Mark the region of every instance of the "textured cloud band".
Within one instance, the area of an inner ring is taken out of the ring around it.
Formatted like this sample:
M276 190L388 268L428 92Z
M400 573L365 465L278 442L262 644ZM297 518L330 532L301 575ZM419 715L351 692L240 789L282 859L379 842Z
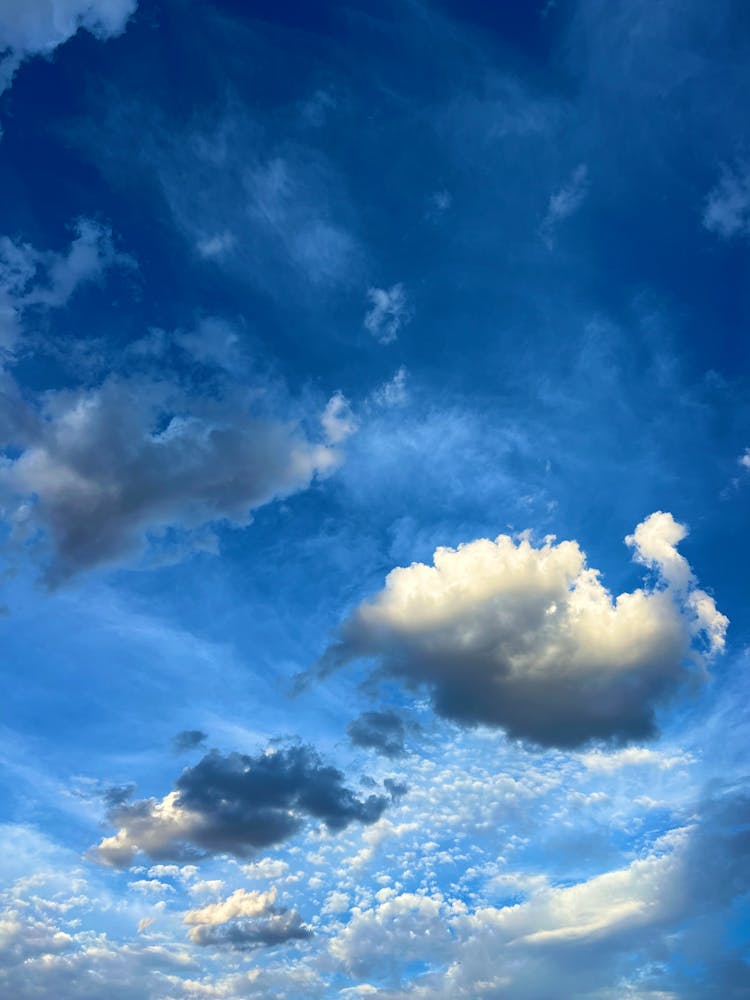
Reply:
M613 598L575 540L557 543L550 536L536 549L527 535L477 540L457 548L437 548L432 566L419 563L390 572L383 590L356 610L341 627L339 641L328 649L318 667L325 673L357 658L374 658L386 674L398 677L411 686L427 685L438 714L463 722L502 726L510 735L545 745L576 746L592 738L622 740L647 737L655 732L654 710L657 703L704 670L708 659L723 647L727 621L708 594L698 588L689 565L675 548L687 532L669 513L657 512L641 523L626 541L634 549L635 559L653 571L654 583Z

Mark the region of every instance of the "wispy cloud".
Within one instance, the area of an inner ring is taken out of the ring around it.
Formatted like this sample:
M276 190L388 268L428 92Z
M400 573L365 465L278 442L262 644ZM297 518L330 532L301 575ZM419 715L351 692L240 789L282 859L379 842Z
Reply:
M403 284L397 283L388 288L382 288L372 287L368 289L367 296L370 306L365 315L364 326L381 344L389 344L396 340L401 329L410 321L412 314L411 307Z

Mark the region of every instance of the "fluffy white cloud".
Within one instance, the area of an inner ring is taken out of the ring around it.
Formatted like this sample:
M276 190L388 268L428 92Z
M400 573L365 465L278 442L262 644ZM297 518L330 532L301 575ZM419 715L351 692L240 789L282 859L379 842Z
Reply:
M707 198L703 214L703 223L706 228L724 238L750 235L750 172L737 172L726 170Z
M365 316L364 323L365 328L382 344L389 344L396 339L400 330L411 319L411 310L404 287L400 282L387 289L374 287L368 289L367 296L370 306Z
M654 733L653 706L691 677L689 666L703 670L709 657L722 648L727 621L708 594L696 588L691 570L675 546L687 531L668 514L656 512L639 525L627 542L634 547L637 559L655 570L656 583L613 598L577 543L549 538L536 548L526 533L515 540L506 535L436 550L432 567L419 563L390 572L383 590L358 608L342 626L339 641L329 648L319 666L325 672L358 657L376 657L384 672L430 689L437 712L466 723L481 722L503 726L510 734L548 745L576 745L592 738L637 738ZM695 641L703 643L705 652L695 648Z
M222 901L199 908L187 911L184 916L184 923L191 925L219 925L238 917L257 917L272 912L276 899L276 890L273 888L267 892L249 891L240 888L236 890L228 897Z
M24 60L35 55L48 55L82 28L101 39L111 38L123 32L129 19L136 9L138 0L4 0L0 7L0 51L3 55L0 65L0 93L9 86L16 71Z

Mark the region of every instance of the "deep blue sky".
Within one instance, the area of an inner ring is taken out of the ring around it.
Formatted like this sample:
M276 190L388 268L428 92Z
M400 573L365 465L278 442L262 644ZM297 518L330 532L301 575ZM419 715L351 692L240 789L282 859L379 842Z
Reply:
M744 2L555 0L533 2L279 3L230 0L0 0L0 487L3 660L0 993L9 997L175 1000L270 997L654 1000L748 995L748 798L746 780L750 440L748 326L750 319L750 10Z

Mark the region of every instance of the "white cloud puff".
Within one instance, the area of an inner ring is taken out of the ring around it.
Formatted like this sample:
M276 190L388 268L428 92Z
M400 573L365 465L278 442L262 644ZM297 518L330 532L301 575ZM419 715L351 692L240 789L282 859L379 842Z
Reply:
M398 283L386 289L374 287L368 289L367 296L370 306L365 316L364 323L365 328L382 344L388 344L397 339L400 329L411 319L411 310L403 284Z
M706 200L703 215L703 224L705 228L726 239L750 235L750 172L725 170L718 183L710 192Z
M536 548L526 533L515 539L507 535L474 541L456 548L437 548L432 566L418 563L391 571L381 592L355 610L341 628L339 641L326 651L319 667L324 672L359 657L377 658L384 673L400 677L410 686L427 685L438 713L459 721L503 726L510 735L546 745L575 746L593 738L623 740L654 734L654 706L689 678L703 672L708 658L722 648L728 621L717 609L712 597L697 588L691 569L675 547L687 532L669 513L657 512L644 520L626 540L635 550L635 558L655 570L655 583L613 597L602 583L598 571L587 566L585 554L575 540L556 543L552 535Z
M136 10L138 0L4 0L0 7L0 52L4 53L0 65L0 93L9 86L16 71L24 60L35 55L48 55L83 28L102 40L123 33L129 19Z

